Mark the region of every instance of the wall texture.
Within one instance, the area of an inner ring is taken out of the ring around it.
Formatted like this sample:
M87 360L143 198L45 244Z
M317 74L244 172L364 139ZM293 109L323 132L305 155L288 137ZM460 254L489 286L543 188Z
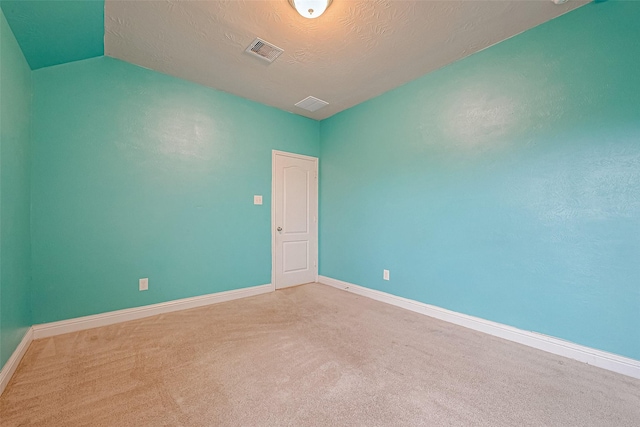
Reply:
M104 44L105 0L0 0L0 5L27 61L32 69L36 69L64 63L104 55Z
M4 365L24 336L31 323L30 296L30 150L31 71L22 53L4 16L0 10L0 368Z
M320 274L524 329L536 331L640 360L640 129L640 2L608 2L588 5L356 107L321 122L320 225ZM390 269L391 281L382 281L382 269Z
M271 238L270 229L271 149L275 149L315 156L319 154L319 123L204 87L109 58L103 57L33 71L33 170L32 183L33 301L34 324L268 283L271 278ZM149 291L138 292L138 278L149 277ZM263 206L253 206L253 194L264 195Z

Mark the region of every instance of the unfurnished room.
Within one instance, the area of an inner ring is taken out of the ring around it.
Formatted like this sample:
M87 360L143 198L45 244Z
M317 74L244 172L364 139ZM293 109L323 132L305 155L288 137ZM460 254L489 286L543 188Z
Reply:
M525 0L0 0L0 426L640 426L640 0Z

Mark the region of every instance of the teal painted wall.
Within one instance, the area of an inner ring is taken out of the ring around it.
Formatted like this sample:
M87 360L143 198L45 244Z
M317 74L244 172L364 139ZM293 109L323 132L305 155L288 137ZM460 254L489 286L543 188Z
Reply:
M640 35L640 2L608 2L588 5L321 122L320 225L320 274L475 316L542 333L640 360ZM382 281L382 269L390 269L391 281Z
M1 11L0 12L0 368L4 365L24 336L31 323L30 296L30 145L31 71Z
M31 68L35 69L104 55L104 0L0 0L0 5Z
M271 191L271 149L275 149L315 156L319 155L319 123L314 121L110 58L104 57L33 71L33 174L32 178L33 306L35 324L267 283L271 281L270 195ZM138 292L138 278L149 277L149 291ZM264 205L253 206L254 194L264 195Z

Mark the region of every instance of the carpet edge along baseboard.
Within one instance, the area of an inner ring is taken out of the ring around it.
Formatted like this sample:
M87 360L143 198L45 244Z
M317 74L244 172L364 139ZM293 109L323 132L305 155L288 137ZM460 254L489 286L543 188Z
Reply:
M409 299L324 276L319 276L319 282L326 285L425 315L524 345L591 365L634 378L640 379L640 361L604 351L592 348L535 332L522 330L514 327L457 312Z

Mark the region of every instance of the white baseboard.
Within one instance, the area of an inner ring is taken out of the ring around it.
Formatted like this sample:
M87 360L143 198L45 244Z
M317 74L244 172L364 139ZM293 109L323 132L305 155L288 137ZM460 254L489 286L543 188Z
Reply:
M8 360L0 371L0 394L1 396L16 370L19 364L33 339L33 329L31 326L25 334L23 338Z
M506 325L467 315L375 290L352 284L324 276L319 276L319 283L327 285L422 314L458 325L525 345L554 354L572 359L635 378L640 379L640 361L584 346L553 337L534 332L522 330Z
M35 325L29 328L22 340L0 372L0 395L2 394L27 350L32 340L124 322L160 314L199 307L267 293L274 290L271 284L262 285L176 300L150 305L115 311L55 322Z
M33 325L33 339L39 339L72 332L94 328L176 311L194 308L272 292L273 288L271 284L257 286L192 297L155 304L109 312L55 322Z

